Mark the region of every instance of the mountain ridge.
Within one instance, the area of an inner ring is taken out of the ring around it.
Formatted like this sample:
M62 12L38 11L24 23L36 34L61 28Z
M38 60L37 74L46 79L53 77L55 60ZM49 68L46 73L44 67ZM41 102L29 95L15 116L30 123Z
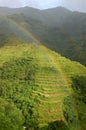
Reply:
M19 10L24 9L30 9L42 11L52 10L57 9L63 9L71 12L75 12L82 13L82 14L86 12L74 11L73 11L63 6L59 6L51 8L45 9L39 9L32 7L25 6L25 7L14 8L8 7L4 7L0 6L0 9L3 9L3 14L5 11L4 12L5 9L10 10L14 10L12 11L17 10L21 9ZM17 13L18 13L18 12L17 11Z
M62 53L60 54L71 59L72 60L77 61L83 64L84 65L86 65L86 25L86 13L72 12L69 11L64 8L60 8L58 7L54 9L43 10L45 11L38 10L32 9L34 8L25 8L25 12L23 9L22 13L15 9L16 11L16 13L12 15L6 16L5 15L6 19L11 19L11 26L6 23L7 20L0 24L0 34L3 35L8 34L6 35L11 34L17 37L18 38L22 38L20 39L27 41L25 42L29 42L31 41L29 37L24 34L25 33L20 31L16 28L15 28L12 22L12 21L16 23L20 26L24 28L27 32L31 32L39 41L49 48L57 52ZM12 13L12 11L9 12ZM3 18L4 20L4 15ZM17 31L17 36L16 34ZM29 9L29 11L27 10ZM8 33L7 31L8 29ZM80 56L79 54L80 52Z

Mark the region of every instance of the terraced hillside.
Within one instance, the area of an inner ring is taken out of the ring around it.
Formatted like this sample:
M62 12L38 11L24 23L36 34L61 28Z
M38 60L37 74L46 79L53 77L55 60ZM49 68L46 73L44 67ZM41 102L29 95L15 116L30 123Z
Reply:
M78 98L79 96L83 97L83 96L79 87L79 94L77 89L74 87L73 89L74 82L75 77L82 77L83 83L86 82L86 68L78 63L77 62L73 62L52 51L41 45L38 45L34 43L32 44L19 44L19 42L16 44L10 44L1 48L0 51L0 106L4 106L0 108L0 113L3 111L4 115L4 117L0 115L0 120L2 120L5 116L6 120L10 119L10 123L8 120L8 125L4 128L3 124L7 125L5 121L0 124L1 130L8 130L6 129L13 130L22 130L24 126L31 130L54 130L85 130L86 126L85 124L86 118L85 114L86 110L85 109L86 105L82 98L81 97L80 102ZM13 115L9 115L9 111L8 107L7 107L9 103L13 103L15 107L15 109L13 109L10 105L9 108L13 110L15 118L16 117L14 121L13 119ZM2 110L4 109L2 108L7 109L7 114ZM3 100L4 102L8 102L4 104L6 105L2 105ZM85 86L82 86L84 89L86 91ZM18 124L15 125L15 122L18 122ZM80 104L82 104L82 107L80 107ZM12 127L16 125L16 128ZM10 126L11 122L13 124ZM21 118L21 122L20 124L20 120ZM16 112L19 111L20 113Z
M41 88L39 89L38 87L38 91L35 91L35 93L39 94L41 98L40 100L39 115L41 118L42 122L45 122L58 119L63 119L62 104L62 102L63 98L69 95L68 88L66 87L68 87L59 69L52 60L49 56L46 50L45 49L40 47L39 52L38 54L37 52L37 54L39 69L36 76L36 84ZM47 118L46 116L47 114ZM57 114L54 114L55 113Z

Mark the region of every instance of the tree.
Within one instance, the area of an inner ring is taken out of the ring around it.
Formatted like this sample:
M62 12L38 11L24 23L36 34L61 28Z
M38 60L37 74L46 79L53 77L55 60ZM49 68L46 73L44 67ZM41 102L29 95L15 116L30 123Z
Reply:
M21 111L17 108L16 107L11 101L9 104L9 102L2 98L0 98L0 130L23 130L23 125L24 119Z

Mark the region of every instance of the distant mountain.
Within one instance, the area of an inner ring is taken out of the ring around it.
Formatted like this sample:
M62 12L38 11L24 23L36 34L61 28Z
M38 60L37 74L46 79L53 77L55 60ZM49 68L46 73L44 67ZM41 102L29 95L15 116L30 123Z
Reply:
M26 14L29 10L30 13L33 12L37 11L37 9L32 8L28 7L20 8L12 8L4 7L0 7L0 14L2 15L6 15L19 14L25 12ZM40 10L38 10L38 11L39 11Z
M9 15L18 14L24 14L26 16L33 18L37 20L37 19L40 20L47 22L49 23L47 24L51 23L54 24L51 22L56 22L57 25L57 21L62 22L60 21L59 21L62 17L64 18L69 14L72 12L66 9L67 8L59 7L45 10L41 10L29 7L19 8L14 9L16 8L6 8L0 7L0 14L5 16ZM63 17L64 13L66 15ZM52 21L47 21L50 20Z
M0 8L0 14L5 16L5 18L8 17L10 18L21 25L22 26L28 31L29 31L41 42L48 47L55 51L60 53L65 56L73 60L78 61L83 64L86 65L86 13L74 12L73 12L62 7L52 8L54 9L40 10L27 7L26 7L24 8L14 9L4 8ZM16 35L16 36L21 38L24 40L29 41L31 39L29 38L23 34L23 35L18 31L13 26L12 24L11 28L8 24L6 28L6 23L5 25L3 21L0 26L0 34L3 33L3 35L6 34L6 29L8 34L11 33L11 29L12 31L13 29L12 34ZM4 29L5 31L3 31Z
M21 130L25 129L23 127L29 128L29 130L82 130L80 129L85 130L86 128L86 72L86 67L85 67L79 63L70 61L70 60L53 51L52 51L41 44L35 43L32 44L22 43L12 38L11 40L10 38L8 44L1 48L0 49L0 129L3 130Z

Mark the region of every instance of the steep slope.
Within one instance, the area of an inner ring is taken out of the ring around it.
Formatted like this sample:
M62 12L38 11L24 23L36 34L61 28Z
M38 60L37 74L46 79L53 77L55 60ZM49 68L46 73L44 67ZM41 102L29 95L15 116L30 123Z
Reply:
M22 44L18 42L19 43L9 44L1 48L0 51L0 95L1 99L0 103L1 105L4 99L5 104L13 103L15 108L14 115L16 117L12 124L15 124L16 120L16 119L21 122L17 124L15 129L19 130L21 127L25 126L29 128L30 129L35 129L53 130L83 130L86 128L85 123L86 119L85 112L86 103L85 105L85 95L83 101L82 96L83 98L84 93L80 93L84 87L84 91L86 91L86 87L84 86L86 83L86 68L78 63L77 62L73 62L52 51L41 45L35 44L36 43L27 45L29 44L22 43ZM6 110L7 108L7 114L3 112L4 115L7 121L10 119L11 121L8 122L9 126L6 121L4 123L0 124L0 125L3 130L4 124L8 126L5 130L13 128L9 123L12 121L12 115L11 114L9 119L9 110L7 106L3 104L3 108L1 106L0 111L0 113L4 107ZM76 77L79 77L77 76L82 77L82 83L81 81L82 88L76 91L75 86ZM3 120L3 116L0 116L0 119ZM79 102L78 96L81 97L80 101ZM17 112L16 114L17 108L19 112L20 113ZM10 105L9 107L13 109ZM18 115L19 113L19 118L17 117ZM72 79L73 77L74 81ZM24 123L22 121L23 119ZM73 88L72 86L73 83Z
M62 7L52 8L54 9L40 10L36 9L27 7L23 8L12 9L8 8L0 8L0 14L4 16L4 17L9 15L9 17L6 17L17 23L18 23L18 25L22 27L26 30L31 32L36 37L46 46L51 49L62 54L64 56L71 59L79 62L84 65L86 65L86 24L86 13L74 12ZM6 19L2 23L0 22L0 35L1 33L6 34L11 34L26 41L31 41L33 40L27 37L29 36L24 35L24 33L18 30L18 28L15 29L13 24L9 22L9 25ZM0 16L0 21L1 21L2 18Z

